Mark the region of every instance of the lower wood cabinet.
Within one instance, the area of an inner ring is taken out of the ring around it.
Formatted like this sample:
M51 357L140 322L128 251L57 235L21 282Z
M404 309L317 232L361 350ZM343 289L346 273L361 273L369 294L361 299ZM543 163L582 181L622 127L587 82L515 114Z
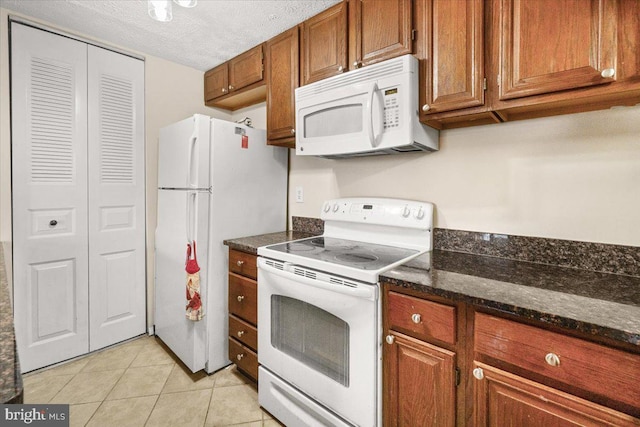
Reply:
M383 283L383 412L383 426L423 427L428 426L527 427L556 426L640 426L640 350L621 345L616 349L593 338L577 336L530 320L526 323L506 314L415 292Z
M386 404L384 417L386 426L416 426L451 427L455 426L456 390L456 374L455 353L398 333L390 333L387 337L384 363Z
M473 374L476 379L474 397L474 419L476 427L489 426L495 427L520 426L525 427L554 426L638 426L640 420L628 415L560 391L476 361Z
M229 321L229 358L237 367L241 371L256 382L258 378L257 333L257 259L255 255L230 249L229 254L228 295Z

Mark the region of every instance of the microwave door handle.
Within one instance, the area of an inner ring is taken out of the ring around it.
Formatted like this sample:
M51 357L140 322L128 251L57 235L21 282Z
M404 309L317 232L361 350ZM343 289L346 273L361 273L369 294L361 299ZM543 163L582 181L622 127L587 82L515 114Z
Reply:
M374 101L375 97L379 90L377 83L373 83L372 87L368 94L369 95L368 114L369 124L368 129L368 134L371 147L377 146L379 134L376 138L374 127Z

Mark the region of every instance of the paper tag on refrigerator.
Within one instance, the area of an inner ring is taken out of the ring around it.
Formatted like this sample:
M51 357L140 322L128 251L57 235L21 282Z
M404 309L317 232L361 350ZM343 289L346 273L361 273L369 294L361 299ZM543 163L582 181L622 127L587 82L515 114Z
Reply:
M248 149L248 135L242 135L241 148L246 149Z

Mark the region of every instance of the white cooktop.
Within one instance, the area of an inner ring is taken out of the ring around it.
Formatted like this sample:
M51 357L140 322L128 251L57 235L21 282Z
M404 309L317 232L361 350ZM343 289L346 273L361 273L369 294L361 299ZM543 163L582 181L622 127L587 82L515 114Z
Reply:
M429 203L395 199L369 198L350 198L332 200L325 202L322 209L321 218L326 222L324 235L258 248L258 255L332 274L373 284L377 283L379 274L395 267L431 250L433 205Z

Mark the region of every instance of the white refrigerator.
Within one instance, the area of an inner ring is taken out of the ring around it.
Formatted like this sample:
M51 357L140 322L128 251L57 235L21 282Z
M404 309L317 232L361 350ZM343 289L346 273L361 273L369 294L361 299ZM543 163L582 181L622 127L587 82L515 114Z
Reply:
M288 149L266 145L266 131L201 115L194 116L160 129L158 171L158 209L155 239L155 333L183 362L193 373L203 369L210 373L228 365L228 251L222 240L286 230L287 178ZM185 267L187 243L196 241L197 258L200 269L200 291L204 314L203 320L193 321L186 317L186 274Z

